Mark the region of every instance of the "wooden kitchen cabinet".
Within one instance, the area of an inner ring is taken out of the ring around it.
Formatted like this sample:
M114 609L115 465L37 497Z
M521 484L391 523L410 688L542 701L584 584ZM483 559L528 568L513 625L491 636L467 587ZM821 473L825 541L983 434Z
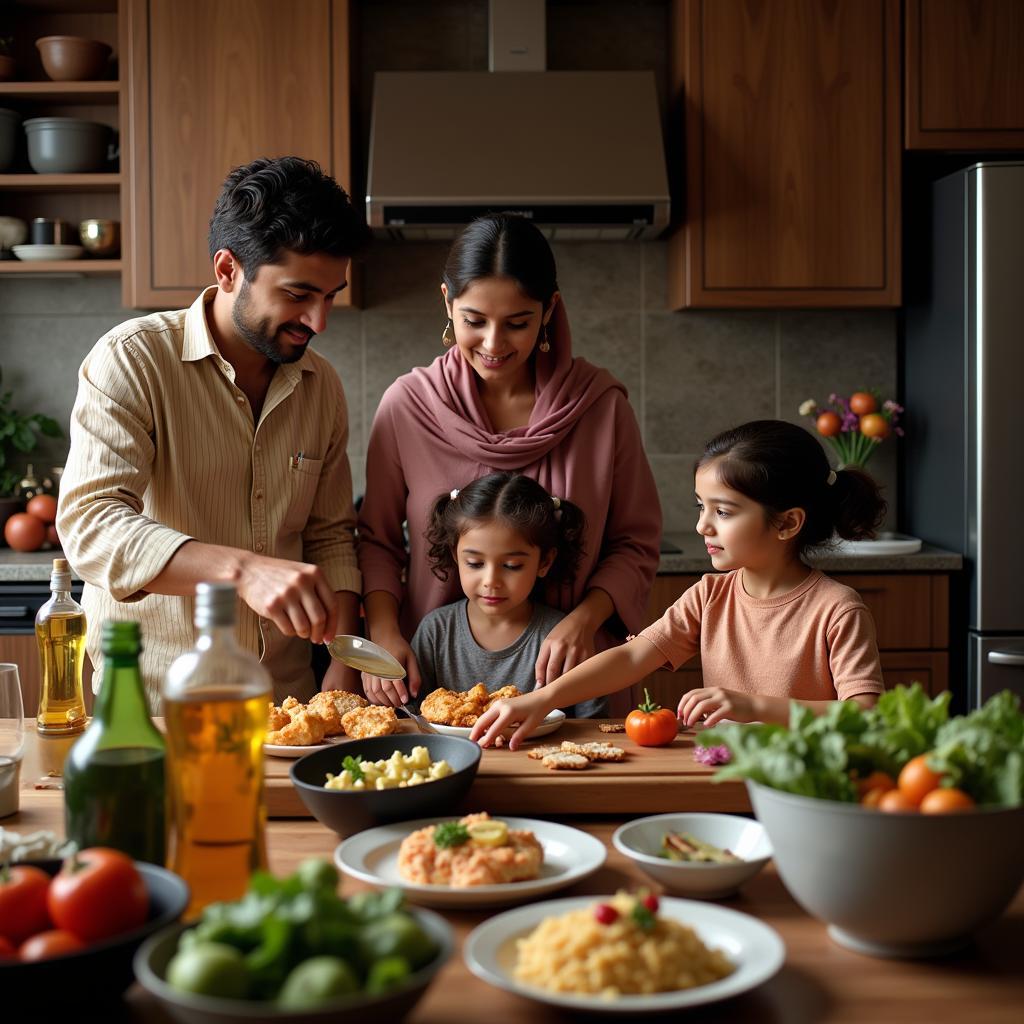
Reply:
M837 572L828 574L858 592L871 612L876 626L884 681L888 687L918 681L932 696L949 688L949 576L944 574L909 573L905 574L854 574ZM666 669L655 672L633 688L631 698L637 703L643 699L644 687L648 688L652 698L666 707L675 708L683 693L703 685L699 661L697 657L675 672ZM700 580L698 575L658 575L652 588L647 611L648 622L653 622L690 587Z
M212 282L207 236L213 206L228 170L258 157L294 155L316 160L348 190L350 179L349 50L349 0L162 0L124 0L121 36L126 115L131 144L126 164L123 302L126 307L179 308L191 304L200 290ZM348 289L337 297L337 304L351 304Z
M0 635L0 663L12 663L18 666L20 684L25 718L27 725L34 722L38 710L41 684L41 668L36 636L32 634ZM87 712L91 714L93 704L92 681L93 670L88 657L86 657L83 670L83 687Z
M671 308L897 306L900 302L900 0L673 0L672 87L682 111L675 128L685 139L684 217L680 231L670 240L669 293Z
M905 145L911 150L1024 150L1024 4L1019 0L907 0L905 11Z

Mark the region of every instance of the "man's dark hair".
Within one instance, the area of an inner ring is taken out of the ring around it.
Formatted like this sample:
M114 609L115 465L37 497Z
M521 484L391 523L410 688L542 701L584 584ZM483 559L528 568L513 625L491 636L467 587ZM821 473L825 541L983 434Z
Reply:
M292 251L305 255L322 252L337 257L349 257L360 251L368 242L369 232L346 193L316 162L295 157L261 158L231 170L224 183L210 222L209 247L211 259L219 249L229 249L240 263L246 278L252 280L261 265L280 262L285 251Z

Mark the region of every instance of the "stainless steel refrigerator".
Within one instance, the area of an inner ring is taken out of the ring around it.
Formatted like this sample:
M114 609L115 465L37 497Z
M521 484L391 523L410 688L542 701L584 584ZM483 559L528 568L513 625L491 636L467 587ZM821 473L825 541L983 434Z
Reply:
M927 253L921 295L909 297L905 318L904 381L908 428L903 470L904 523L911 534L965 555L965 593L951 627L963 641L963 681L950 678L971 709L1005 687L1024 697L1024 162L984 162L934 182L930 215L930 236L907 241L908 251Z

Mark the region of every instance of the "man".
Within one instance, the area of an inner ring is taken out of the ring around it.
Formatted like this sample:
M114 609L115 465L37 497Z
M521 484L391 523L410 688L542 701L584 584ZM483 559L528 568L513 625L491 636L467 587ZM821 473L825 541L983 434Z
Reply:
M161 681L171 660L193 645L192 596L199 581L231 581L241 597L238 640L260 656L274 679L275 697L307 699L314 691L310 645L356 629L361 578L355 563L351 474L347 457L348 417L341 381L329 363L308 345L324 329L334 299L344 287L350 258L368 237L345 192L314 163L292 157L258 160L229 173L211 218L209 244L216 284L204 290L190 308L131 319L102 337L82 364L71 424L71 447L61 486L57 528L70 562L86 583L83 602L89 619L88 651L98 668L101 621L134 617L142 624L142 673L152 707L158 707ZM332 661L323 688L359 688L356 675Z

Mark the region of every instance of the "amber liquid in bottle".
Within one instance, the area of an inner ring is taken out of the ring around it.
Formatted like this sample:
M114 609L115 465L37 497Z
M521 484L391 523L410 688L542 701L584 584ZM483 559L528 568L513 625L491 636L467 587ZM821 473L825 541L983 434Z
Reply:
M42 677L36 730L43 735L70 735L82 732L87 723L82 681L86 639L86 618L84 610L70 597L71 579L67 561L55 558L51 583L52 597L37 613L35 628L40 655Z

